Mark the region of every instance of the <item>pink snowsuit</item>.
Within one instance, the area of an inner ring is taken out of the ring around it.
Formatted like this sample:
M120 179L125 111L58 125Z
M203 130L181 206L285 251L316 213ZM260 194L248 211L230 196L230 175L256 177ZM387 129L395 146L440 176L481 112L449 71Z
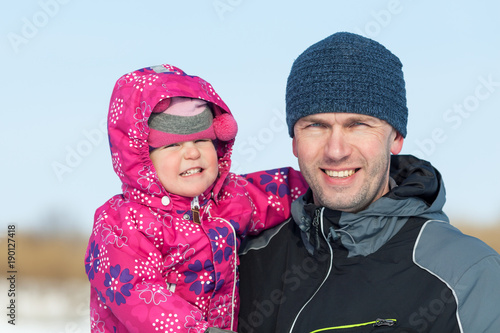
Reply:
M305 192L307 185L299 173L290 168L279 169L240 176L229 172L231 163L230 156L234 140L216 142L219 164L219 176L213 186L196 198L188 198L167 192L161 184L149 156L148 141L148 119L154 106L162 99L179 96L203 99L210 103L215 115L231 112L209 83L198 77L188 75L174 66L163 65L138 70L122 76L116 83L111 98L108 119L108 128L113 168L122 181L122 194L116 195L96 210L94 223L85 258L85 267L91 286L91 332L205 332L210 326L236 331L239 302L237 286L238 282L238 247L242 238L278 224L289 217L291 202ZM200 225L192 221L192 207L199 203Z

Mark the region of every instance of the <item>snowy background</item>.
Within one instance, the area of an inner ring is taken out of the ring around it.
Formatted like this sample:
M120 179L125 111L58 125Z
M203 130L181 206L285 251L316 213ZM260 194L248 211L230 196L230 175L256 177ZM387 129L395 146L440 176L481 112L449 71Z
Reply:
M0 16L2 129L0 133L1 161L0 225L16 224L19 233L36 233L54 236L75 233L85 236L91 232L94 210L113 195L120 192L120 184L112 169L105 129L108 104L114 83L123 74L146 66L169 63L210 82L232 110L240 126L233 158L233 171L242 173L288 165L297 166L284 122L284 94L286 80L293 60L308 46L338 31L354 32L378 40L401 59L407 85L409 124L403 151L429 160L442 172L447 190L446 211L453 220L478 225L491 225L500 220L500 178L496 174L500 168L500 141L498 137L500 122L500 3L493 1L354 1L265 1L261 0L131 1L24 0L19 2L3 1ZM13 328L0 321L1 330L40 332L88 332L87 314L59 306L65 292L61 286L42 303L33 303L38 289L25 289L19 297L34 299L23 303L19 320L23 324ZM76 306L85 304L87 296L70 287ZM47 312L50 307L65 310L54 316Z

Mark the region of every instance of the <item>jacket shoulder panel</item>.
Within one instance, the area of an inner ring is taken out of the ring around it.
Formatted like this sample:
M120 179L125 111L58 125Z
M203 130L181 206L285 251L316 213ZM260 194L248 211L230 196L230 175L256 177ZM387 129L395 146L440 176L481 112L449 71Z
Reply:
M416 242L413 255L414 262L419 266L437 277L449 286L458 305L458 311L457 316L464 332L472 331L477 332L500 332L500 308L497 303L500 298L500 288L497 287L500 280L500 256L489 246L477 238L466 235L447 223L440 221L431 220L424 224Z
M416 242L413 255L414 262L423 268L438 276L443 280L453 286L457 284L460 279L470 268L478 263L485 258L491 256L499 256L494 250L482 241L474 237L466 235L456 228L445 222L436 220L429 220L422 227Z

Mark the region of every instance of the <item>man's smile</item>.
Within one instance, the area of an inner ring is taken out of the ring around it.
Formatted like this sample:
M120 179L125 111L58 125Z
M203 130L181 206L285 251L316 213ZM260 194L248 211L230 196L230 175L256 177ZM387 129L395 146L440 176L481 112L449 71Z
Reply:
M342 171L327 170L325 169L323 170L329 177L334 178L346 178L351 176L357 171L356 169L340 170Z

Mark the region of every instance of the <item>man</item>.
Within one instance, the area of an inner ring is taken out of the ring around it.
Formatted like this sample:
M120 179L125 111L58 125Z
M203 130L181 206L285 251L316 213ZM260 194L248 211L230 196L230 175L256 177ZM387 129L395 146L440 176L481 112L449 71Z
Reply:
M500 332L500 255L479 240L463 234L451 225L442 210L445 200L445 191L441 176L429 163L411 156L399 156L405 135L408 115L402 65L398 58L378 42L350 33L337 33L307 48L294 62L287 82L286 101L287 122L293 142L293 153L298 159L300 169L311 189L292 204L292 219L245 243L240 268L241 303L239 333L258 332L430 332L439 333L462 332Z

